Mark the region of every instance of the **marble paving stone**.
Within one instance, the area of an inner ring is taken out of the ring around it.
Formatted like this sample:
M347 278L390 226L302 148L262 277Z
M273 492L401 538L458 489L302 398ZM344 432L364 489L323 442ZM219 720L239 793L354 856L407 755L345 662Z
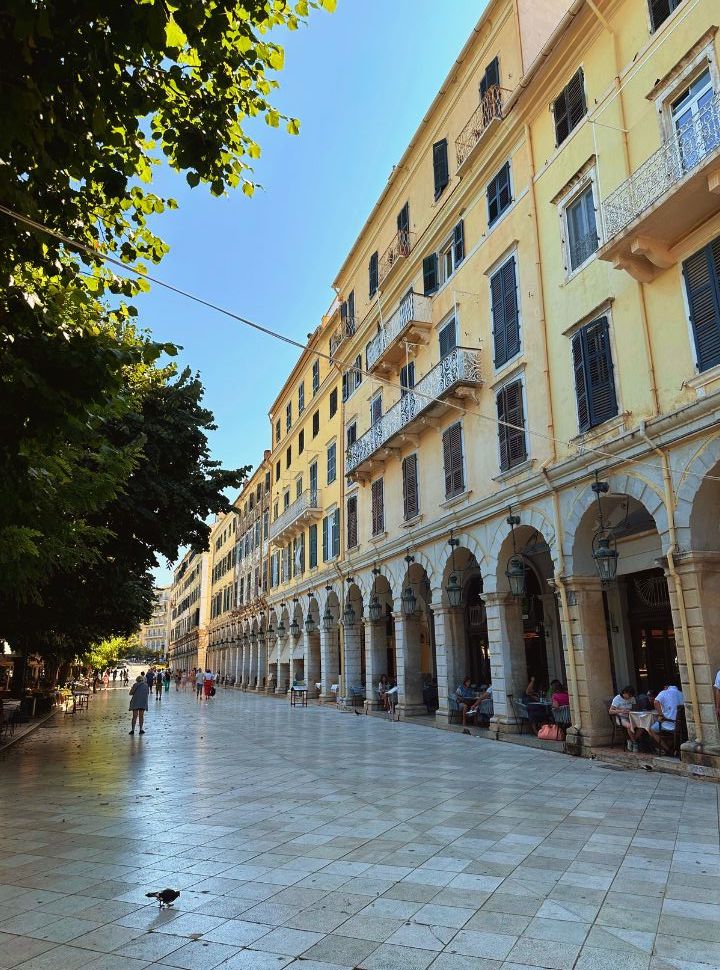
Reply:
M435 951L383 944L370 954L363 962L358 965L358 970L426 970L430 966L436 955Z
M252 943L250 948L290 956L298 956L323 939L324 934L282 927L273 929Z
M504 960L509 954L517 940L517 936L513 935L482 931L474 931L460 930L452 940L451 944L446 948L447 952L470 956L500 960Z
M240 952L239 948L222 944L203 941L193 941L182 946L165 957L156 966L167 966L189 970L211 970Z
M339 932L329 934L302 953L302 962L298 965L305 970L305 960L317 961L323 963L334 963L344 967L356 967L372 953L376 950L378 945L377 941L346 936Z

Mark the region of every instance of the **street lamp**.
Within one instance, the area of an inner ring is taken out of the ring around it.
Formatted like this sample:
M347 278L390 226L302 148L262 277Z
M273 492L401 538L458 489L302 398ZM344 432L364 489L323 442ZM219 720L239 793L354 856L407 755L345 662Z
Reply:
M513 597L519 598L525 594L526 564L522 555L517 553L515 534L515 526L520 524L520 517L515 515L510 514L506 520L512 531L513 553L508 561L505 573L509 583L511 593Z
M605 528L601 501L601 495L609 492L609 483L600 481L596 470L595 481L591 487L597 498L599 517L599 528L592 540L592 556L595 562L597 570L603 585L611 584L616 578L619 555L616 548L616 541L610 530Z
M462 600L462 587L458 579L455 569L455 561L454 557L455 549L459 544L460 540L454 537L451 529L450 537L448 543L452 549L451 558L451 565L452 571L450 576L446 585L446 593L448 598L448 602L451 607L460 607Z
M300 635L300 627L297 620L296 612L298 604L298 600L296 596L293 599L293 608L292 620L290 624L289 631L291 635L294 639L298 639Z
M417 599L414 593L410 580L408 578L408 584L401 594L401 603L402 611L405 616L412 616L415 612L417 603ZM414 562L414 556L411 556L409 553L404 557L407 564L408 572L408 577L410 565Z
M322 627L324 631L329 632L333 626L334 618L330 610L329 606L327 606L322 618Z
M346 627L353 627L355 623L356 617L356 613L348 599L343 614L343 622Z
M277 636L279 640L284 640L286 636L286 628L282 618L281 618L278 624L277 632Z

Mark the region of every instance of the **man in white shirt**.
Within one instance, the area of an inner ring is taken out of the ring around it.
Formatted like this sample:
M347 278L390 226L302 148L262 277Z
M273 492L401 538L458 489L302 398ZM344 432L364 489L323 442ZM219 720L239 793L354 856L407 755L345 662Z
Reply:
M713 692L714 696L716 712L717 716L720 717L720 669L716 675L713 688Z
M678 707L685 704L682 692L673 685L667 685L655 698L654 706L658 716L651 726L650 732L657 743L667 751L671 742L670 734L674 734Z
M204 672L199 667L195 676L196 696L199 700L202 694L204 681Z

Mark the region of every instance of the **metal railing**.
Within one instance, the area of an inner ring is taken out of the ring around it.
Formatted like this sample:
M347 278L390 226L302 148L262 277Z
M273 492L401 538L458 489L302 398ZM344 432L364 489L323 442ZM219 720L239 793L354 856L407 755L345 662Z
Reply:
M414 234L408 230L398 230L394 236L392 241L380 258L378 264L378 278L379 284L383 282L399 260L408 256L414 244Z
M401 301L398 307L369 343L366 350L366 368L371 370L385 351L404 331L414 321L430 324L432 320L431 300L428 298L411 290Z
M320 510L321 492L317 490L305 489L282 513L271 525L269 535L271 541L293 524L301 515L310 510Z
M346 454L346 474L350 474L395 435L433 405L438 398L460 385L469 384L478 385L482 382L479 356L476 352L455 348L426 374L412 389L408 391L363 435L348 448Z
M488 89L467 123L456 139L456 158L458 167L463 164L480 140L491 122L496 119L501 120L503 116L503 102L511 92L507 90L494 85Z
M614 237L672 188L685 176L700 165L709 155L720 148L720 93L698 112L689 125L679 130L674 136L637 168L635 172L602 202L602 207L606 240Z
M335 332L330 339L330 356L334 356L337 350L346 339L353 336L355 332L355 321L354 317L348 317Z

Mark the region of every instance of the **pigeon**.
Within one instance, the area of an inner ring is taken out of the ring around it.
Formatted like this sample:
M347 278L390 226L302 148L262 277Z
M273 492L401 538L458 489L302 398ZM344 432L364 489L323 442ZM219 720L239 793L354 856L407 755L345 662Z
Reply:
M162 890L163 891L146 893L146 897L150 898L154 898L158 899L161 910L165 906L172 906L174 902L180 895L180 891L169 888Z

